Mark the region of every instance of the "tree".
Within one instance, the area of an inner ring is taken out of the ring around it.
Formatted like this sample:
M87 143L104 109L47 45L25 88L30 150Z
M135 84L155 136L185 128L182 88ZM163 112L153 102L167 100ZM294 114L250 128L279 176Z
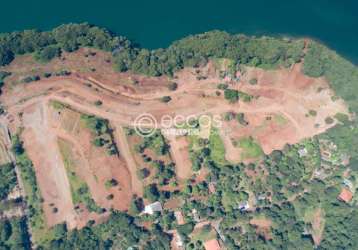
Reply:
M178 85L176 82L170 82L168 85L168 89L172 91L175 91L177 89Z
M139 214L144 208L143 200L141 198L133 197L131 201L130 208L129 210L131 214Z
M5 220L0 222L0 241L2 242L6 242L8 240L12 233L12 229L11 224L8 220Z
M144 190L144 197L148 199L152 202L157 201L160 195L159 191L156 185L157 184L151 184L147 186L146 186Z
M140 179L144 179L148 177L150 175L150 171L146 168L144 168L139 170L138 171L138 175Z
M229 89L225 89L224 91L224 95L225 99L232 103L237 102L239 98L239 92L237 90Z
M161 101L162 102L167 103L171 101L171 97L169 96L164 96L160 99Z
M105 143L103 138L96 137L93 141L93 143L96 147L100 147L104 146Z
M58 224L53 227L53 231L56 239L57 238L58 239L63 237L66 236L67 232L68 232L67 228L66 223L61 223L63 224Z
M54 58L59 57L61 54L61 49L57 46L48 46L36 52L34 56L35 59L41 62L48 62Z
M108 188L110 188L118 185L118 181L113 178L109 180L108 179L105 183L105 186Z
M17 184L17 180L15 171L14 167L12 163L7 163L9 164L1 165L0 168L0 200L5 199L7 196Z
M3 66L9 64L14 58L14 53L10 50L6 48L0 44L0 66Z

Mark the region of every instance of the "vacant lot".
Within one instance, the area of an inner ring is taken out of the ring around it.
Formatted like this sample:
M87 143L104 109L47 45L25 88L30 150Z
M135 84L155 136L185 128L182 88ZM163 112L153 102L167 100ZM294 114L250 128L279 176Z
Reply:
M189 146L188 139L184 136L166 135L166 137L170 145L170 149L171 155L176 163L175 170L176 168L176 174L178 178L178 179L183 180L187 179L191 177L192 173L191 161L189 153Z
M10 162L11 160L8 152L10 149L8 148L9 144L9 142L7 140L7 136L3 133L7 132L0 128L0 165L3 165Z
M189 178L192 172L189 154L189 137L168 137L169 153L158 154L157 145L161 146L161 141L155 141L152 148L146 148L138 153L136 145L142 143L144 139L138 136L127 136L122 127L132 127L137 116L148 112L159 121L164 116L191 116L197 118L204 114L209 116L218 115L222 117L229 112L239 114L241 120L223 120L220 126L201 131L199 137L209 139L208 146L211 151L211 157L218 163L257 161L263 153L268 154L277 149L282 149L287 142L292 144L325 131L336 124L334 114L348 112L342 100L337 99L325 80L310 78L301 74L301 64L297 64L289 69L283 69L266 71L262 69L247 67L240 73L240 80L221 79L216 68L218 62L210 63L201 68L186 68L175 74L174 78L179 87L175 90L168 90L168 83L174 80L166 77L153 78L126 73L115 73L107 53L96 51L89 56L89 49L82 49L72 54L64 53L62 59L56 59L45 65L36 63L28 55L17 57L12 64L3 69L13 73L7 80L0 99L8 113L7 121L12 133L16 133L20 127L24 128L22 135L29 156L33 162L42 196L44 200L43 207L48 225L53 225L65 221L69 224L70 228L83 225L93 214L87 211L88 207L96 208L127 210L133 194L141 195L146 184L154 178L165 187L171 186L157 176L153 164L163 161L166 168L172 168L171 161L175 162L174 169L179 180ZM218 89L218 83L224 83L226 88L239 91L239 100L235 102L226 101L223 89ZM20 81L26 76L40 74L41 80L26 84ZM145 168L150 170L149 176L142 172L143 181L138 179L138 170ZM0 139L0 160L5 161L4 146ZM55 72L67 70L72 74L59 75ZM100 121L99 130L96 123L88 124L86 120ZM167 102L160 101L163 96L170 96L171 100ZM55 73L49 78L42 77L45 72ZM225 68L230 67L229 63L224 60L222 64ZM200 178L205 178L205 168L199 173L204 173ZM176 181L175 178L169 178L169 183ZM87 118L83 120L83 114L87 114ZM171 176L170 171L165 174Z
M65 168L61 160L61 156L57 147L57 139L55 134L51 133L47 118L48 109L44 103L39 103L28 107L25 111L23 118L25 128L22 134L26 151L33 162L41 194L44 200L43 207L48 227L65 221L71 229L76 226L76 215L75 213L71 195L70 186Z
M76 175L88 185L90 195L98 206L105 208L115 208L120 210L124 210L128 209L129 203L131 196L131 189L130 176L124 159L118 154L111 154L108 148L106 148L109 144L102 146L95 146L94 142L96 138L94 131L91 131L80 113L71 109L66 108L59 110L53 110L52 123L54 127L54 131L62 140L63 149L67 149L68 153L66 157L72 159L73 163L77 162L76 166L74 170ZM109 134L104 134L102 140L112 140L108 138ZM77 183L77 179L73 182Z

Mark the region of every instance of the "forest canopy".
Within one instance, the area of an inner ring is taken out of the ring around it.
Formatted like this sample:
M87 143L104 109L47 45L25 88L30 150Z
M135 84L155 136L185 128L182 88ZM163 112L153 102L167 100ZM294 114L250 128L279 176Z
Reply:
M115 35L105 29L90 25L86 23L80 24L70 24L62 25L50 31L27 30L18 32L0 34L0 67L9 64L15 56L27 53L35 53L35 58L41 61L48 61L55 57L59 56L61 51L72 52L81 47L92 47L112 52L115 58L116 69L123 71L131 70L135 72L153 76L166 75L172 75L175 71L187 66L197 66L205 64L209 58L230 58L236 63L267 68L274 68L280 65L288 67L302 58L303 54L304 41L300 39L296 40L267 37L258 38L241 35L233 35L220 31L213 31L202 34L187 37L175 42L166 49L149 50L141 48L124 37Z

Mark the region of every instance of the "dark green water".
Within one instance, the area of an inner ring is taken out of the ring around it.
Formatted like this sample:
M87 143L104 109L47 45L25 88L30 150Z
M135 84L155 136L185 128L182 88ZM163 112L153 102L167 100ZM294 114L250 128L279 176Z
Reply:
M82 0L25 0L3 0L1 4L0 27L0 32L5 32L32 28L49 29L63 23L74 22L87 22L108 28L118 34L126 36L138 42L144 47L153 48L166 47L173 41L188 35L215 29L225 30L232 33L261 34L300 36L308 36L319 40L353 61L357 64L358 60L358 1L354 0L254 0L190 0L171 1L167 0L116 0L88 1Z

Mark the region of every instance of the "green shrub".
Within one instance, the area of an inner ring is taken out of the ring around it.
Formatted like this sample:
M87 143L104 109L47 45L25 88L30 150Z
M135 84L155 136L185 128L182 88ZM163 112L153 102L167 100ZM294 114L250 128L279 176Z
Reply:
M51 61L54 58L59 57L61 54L61 49L57 46L48 46L38 51L34 54L34 58L38 61L43 62L47 62Z
M238 93L239 99L245 102L250 102L252 100L253 96L248 94L244 92L238 91Z
M95 101L94 105L96 106L100 106L104 103L100 100L96 100L98 101Z
M22 82L26 83L35 82L33 81L38 81L40 80L40 76L36 75L32 76L28 76L22 79Z
M334 123L334 119L331 117L327 117L326 116L325 121L326 124L330 124Z
M106 181L105 183L105 187L108 188L114 187L118 185L118 181L112 178L112 179Z
M310 116L314 116L314 118L317 114L317 111L313 110L309 110L309 114Z
M228 84L223 83L219 83L217 86L218 89L223 90L227 89L228 88Z
M225 89L224 91L224 95L225 99L232 103L237 102L239 98L239 92L237 90L229 89Z
M168 89L172 91L175 91L177 89L178 85L176 82L172 82L168 84Z
M238 113L236 116L236 118L239 123L240 124L244 126L247 126L249 124L245 119L245 114L243 113Z
M0 166L0 200L4 200L13 189L16 185L17 183L17 179L14 167L12 163L8 163Z
M162 101L160 102L167 103L171 101L171 97L169 96L163 96L160 100Z
M349 116L343 113L339 113L335 114L334 118L338 120L340 122L344 124L348 123L349 121Z
M256 85L258 83L257 78L251 78L249 81L250 84L252 85Z

